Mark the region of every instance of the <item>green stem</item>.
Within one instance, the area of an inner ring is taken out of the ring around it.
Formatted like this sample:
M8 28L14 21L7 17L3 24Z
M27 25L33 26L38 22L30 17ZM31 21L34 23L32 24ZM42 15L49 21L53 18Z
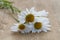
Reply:
M11 16L18 22L20 21L12 15Z

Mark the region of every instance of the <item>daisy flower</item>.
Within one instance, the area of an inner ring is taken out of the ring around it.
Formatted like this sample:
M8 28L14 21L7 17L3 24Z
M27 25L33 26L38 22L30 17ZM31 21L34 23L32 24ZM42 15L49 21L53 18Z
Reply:
M35 18L38 17L44 17L45 15L45 18L48 14L49 13L44 10L37 12L33 6L29 11L26 7L26 11L22 11L19 15L18 13L18 19L20 22L21 23L30 22L34 22Z
M15 25L11 27L11 31L16 32L27 33L28 33L32 30L28 27L28 24L23 24L17 23L19 24L15 24Z
M32 33L37 33L35 32L40 33L41 31L48 32L46 31L50 30L50 26L52 26L48 23L50 23L48 18L42 17L38 18L37 18L34 23L32 23L31 22L30 27L32 31Z

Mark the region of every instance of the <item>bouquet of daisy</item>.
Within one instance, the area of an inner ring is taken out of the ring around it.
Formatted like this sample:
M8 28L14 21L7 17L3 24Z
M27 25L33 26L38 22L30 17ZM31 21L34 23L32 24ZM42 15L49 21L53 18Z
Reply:
M48 14L49 13L44 10L40 11L37 12L33 6L31 9L27 9L26 7L26 11L21 11L12 5L12 2L11 2L7 0L0 0L0 9L8 9L12 11L12 13L18 13L16 12L20 13L18 15L18 19L14 18L16 17L12 16L14 19L18 21L18 23L13 25L11 28L11 31L15 32L28 33L39 33L43 31L44 32L48 32L46 31L50 30L50 25L51 27L49 19L47 18Z
M44 10L40 11L37 12L33 6L31 9L27 9L26 7L26 11L21 11L18 15L18 17L19 23L15 24L11 27L11 31L15 32L26 33L39 33L43 31L44 32L46 32L51 29L49 28L51 27L49 19L47 18L48 14L49 13Z

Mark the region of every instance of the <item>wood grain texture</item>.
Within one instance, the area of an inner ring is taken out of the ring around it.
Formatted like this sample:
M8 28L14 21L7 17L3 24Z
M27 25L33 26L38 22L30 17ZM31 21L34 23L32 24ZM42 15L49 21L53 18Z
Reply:
M22 10L25 10L25 8L29 8L34 7L37 9L35 10L43 10L44 9L48 11L49 12L49 16L48 17L50 20L52 26L51 27L52 30L50 32L44 33L44 32L37 34L38 33L34 34L30 33L32 34L24 34L14 33L10 31L10 27L15 23L17 23L12 17L10 13L12 12L8 12L10 11L0 9L0 40L60 40L60 0L9 0L14 2L14 4L13 5Z

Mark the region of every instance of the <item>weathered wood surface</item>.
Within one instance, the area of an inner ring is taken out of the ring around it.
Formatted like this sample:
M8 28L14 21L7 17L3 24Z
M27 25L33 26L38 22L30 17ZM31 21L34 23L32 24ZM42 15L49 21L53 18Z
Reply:
M44 9L48 11L49 12L49 16L48 16L51 22L51 26L52 24L51 28L52 30L50 32L44 33L43 32L38 34L26 34L22 35L24 34L15 33L15 34L10 31L10 27L15 23L17 23L11 16L9 13L11 13L9 11L5 10L0 10L0 40L60 40L60 0L12 0L10 1L14 1L14 6L15 6L20 9L23 10L25 10L25 8L30 8L34 6L35 8L36 6L36 10L43 10Z

